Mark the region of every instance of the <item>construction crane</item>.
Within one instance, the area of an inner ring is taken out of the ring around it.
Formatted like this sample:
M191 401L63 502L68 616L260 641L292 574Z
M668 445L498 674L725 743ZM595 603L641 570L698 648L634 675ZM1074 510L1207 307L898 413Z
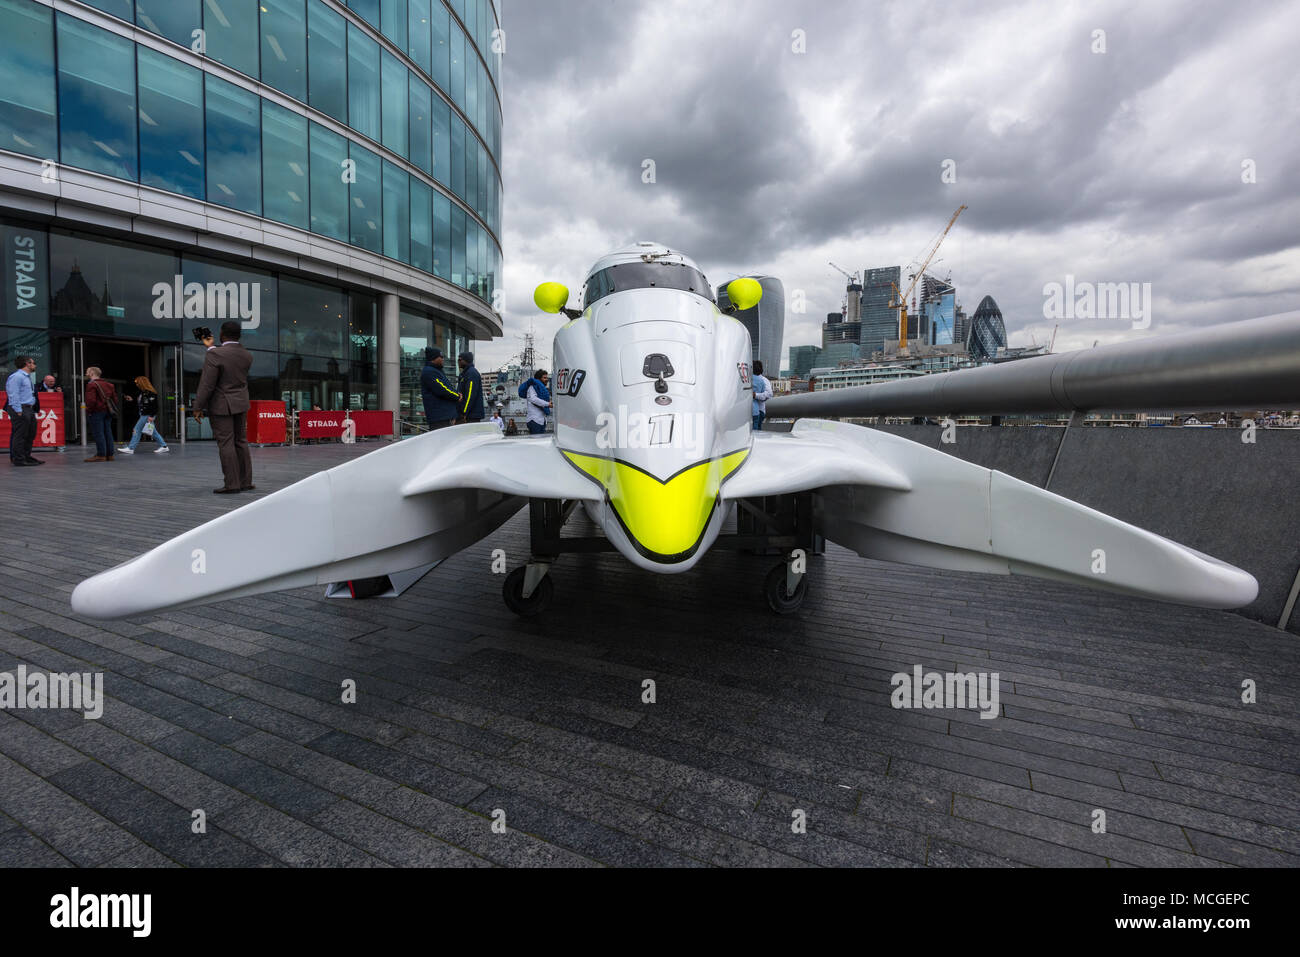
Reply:
M910 275L912 281L907 291L901 294L895 285L894 289L897 299L889 305L899 309L899 349L904 352L907 348L908 321L907 310L907 298L910 296L933 259L944 239L961 213L968 208L964 203L954 213L925 258L917 272Z
M851 274L831 261L828 264L846 277L850 284L859 284L859 274L855 272Z

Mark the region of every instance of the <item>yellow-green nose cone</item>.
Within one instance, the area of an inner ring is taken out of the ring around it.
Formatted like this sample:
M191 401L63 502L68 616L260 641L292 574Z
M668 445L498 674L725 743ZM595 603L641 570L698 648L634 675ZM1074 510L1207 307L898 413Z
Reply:
M567 303L569 291L564 285L553 282L547 282L539 285L535 290L534 301L538 308L544 312L554 314L559 312Z
M739 278L730 282L726 287L729 300L738 310L747 310L758 304L762 297L762 288L759 282L751 278Z

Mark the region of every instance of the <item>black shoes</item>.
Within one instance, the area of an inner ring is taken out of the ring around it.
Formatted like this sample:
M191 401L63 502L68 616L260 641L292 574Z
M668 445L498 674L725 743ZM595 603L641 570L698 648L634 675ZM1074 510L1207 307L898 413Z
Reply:
M30 457L26 459L24 464L29 465L41 465L45 464L43 460L38 460Z
M213 490L214 494L236 494L240 492L240 489L236 488L229 488L221 487Z
M37 464L44 464L37 462L22 460L11 459L11 464L15 467L26 467Z
M247 486L242 486L240 490L241 492L246 491L251 491L256 489L255 485L251 484Z

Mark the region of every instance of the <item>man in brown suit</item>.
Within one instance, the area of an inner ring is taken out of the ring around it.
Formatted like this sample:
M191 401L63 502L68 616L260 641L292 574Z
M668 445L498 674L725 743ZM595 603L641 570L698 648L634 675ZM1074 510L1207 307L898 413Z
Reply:
M238 321L226 321L220 328L221 343L215 346L210 339L204 340L208 348L194 402L194 417L200 421L205 412L210 416L213 434L217 442L224 478L224 486L213 490L217 494L229 494L253 490L251 457L246 436L246 422L250 404L247 381L253 355L240 344L241 327Z

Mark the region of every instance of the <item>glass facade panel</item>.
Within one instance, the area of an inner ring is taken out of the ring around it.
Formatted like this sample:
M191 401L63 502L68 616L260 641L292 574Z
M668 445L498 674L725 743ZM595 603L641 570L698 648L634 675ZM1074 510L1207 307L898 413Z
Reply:
M310 227L312 231L347 243L349 234L349 188L344 179L345 162L348 158L348 141L339 135L313 122L309 126L310 174Z
M263 82L303 102L307 101L306 11L304 0L261 0L261 78Z
M207 201L254 214L261 214L260 101L257 95L211 75L205 74Z
M449 86L445 89L451 96L453 102L463 110L465 103L465 51L464 34L458 25L453 22L450 27L450 58L449 65L450 69Z
M345 20L318 0L308 0L308 39L309 101L311 106L342 122L347 120L348 93Z
M382 142L384 146L403 157L408 156L408 70L395 56L384 50L382 56Z
M431 72L431 35L430 18L431 0L408 0L408 34L407 53L414 63L427 74ZM440 0L432 0L436 5Z
M263 99L262 114L263 215L268 218L305 229L309 228L308 141L308 120L298 114Z
M65 164L132 181L137 180L135 79L133 43L60 12L57 19L59 115L61 160Z
M58 231L49 235L49 252L51 296L51 328L59 331L137 339L174 341L180 338L184 310L178 314L172 287L178 270L178 258L173 254L119 242Z
M454 194L463 198L465 195L465 153L466 131L463 123L457 115L451 114L451 142L450 155L451 172L449 185Z
M350 244L377 252L382 252L382 234L381 161L377 155L355 143L350 143L349 154L355 165L355 181L349 185L350 200Z
M347 0L347 6L378 30L381 26L380 11L380 0Z
M405 262L410 262L410 231L408 173L386 160L383 165L383 255Z
M200 199L204 198L203 80L201 71L140 45L138 52L140 180L142 184Z
M409 103L409 157L412 163L427 173L432 173L431 111L433 94L431 89L421 80L414 76L410 77Z
M202 28L202 17L201 0L135 0L135 22L145 29L188 48L195 42L194 31Z
M452 113L449 104L439 96L433 95L432 116L433 175L442 184L449 187L451 182L451 143L450 134Z
M463 209L453 206L452 215L451 281L458 286L465 287L466 249L466 215Z
M49 8L33 4L26 0L0 0L0 35L6 38L6 52L0 59L0 148L53 160L58 156L52 12Z
M479 169L478 157L480 150L479 140L467 131L465 145L466 149L465 160L465 181L464 192L461 194L470 208L474 210L477 206L476 200L479 181L478 177Z
M206 325L216 332L221 322L237 319L242 324L241 341L246 348L273 351L278 348L277 278L267 272L242 268L222 261L190 256L181 256L181 263L183 311L181 337L192 340L191 331L194 326ZM196 298L201 293L202 301Z
M379 142L381 134L381 92L379 68L379 45L354 25L348 23L348 83L349 125L356 131Z
M407 45L407 0L380 0L381 10L380 24L381 32L400 49L405 49Z
M478 226L472 218L467 216L466 223L465 287L472 291L477 290L478 272Z
M440 0L433 0L431 11L431 42L432 68L430 75L436 85L444 90L448 90L449 74L450 24L448 11Z
M279 347L281 353L321 356L342 359L348 354L345 336L347 304L346 294L338 288L282 277L278 283L279 299Z
M259 76L259 0L205 0L204 30L207 56L255 78Z
M444 279L450 279L451 263L451 215L452 205L450 199L443 195L435 192L433 198L434 258L433 274Z
M350 363L346 359L281 352L279 372L279 398L286 403L287 410L294 412L319 408L323 410L337 410L350 408L348 383Z
M479 103L478 90L478 61L473 51L472 45L467 43L466 48L465 87L464 112L471 122L477 124Z
M410 265L427 272L433 272L433 243L431 210L432 188L415 177L410 177Z
M371 295L353 292L349 298L349 321L348 330L350 363L349 386L349 409L379 410L377 379L378 355L378 299Z

